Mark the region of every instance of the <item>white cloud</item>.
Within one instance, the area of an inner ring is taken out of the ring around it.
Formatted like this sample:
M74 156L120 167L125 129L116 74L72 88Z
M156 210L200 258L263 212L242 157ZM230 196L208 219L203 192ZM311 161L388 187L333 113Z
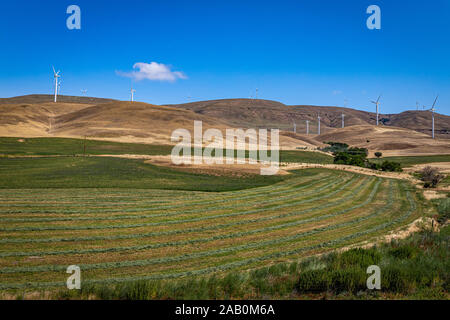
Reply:
M179 71L172 71L170 66L160 63L154 62L148 63L138 62L133 65L134 71L128 72L115 71L118 75L132 78L137 81L144 80L144 79L156 81L164 81L173 82L179 79L187 79L187 76L183 72Z

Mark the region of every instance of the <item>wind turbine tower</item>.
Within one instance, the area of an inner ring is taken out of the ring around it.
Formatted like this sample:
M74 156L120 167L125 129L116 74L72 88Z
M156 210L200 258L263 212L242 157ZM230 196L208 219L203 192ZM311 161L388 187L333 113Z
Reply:
M344 117L345 119L345 114L342 113L341 115L342 117L342 128L346 127L345 126L345 124Z
M60 76L60 72L59 69L57 73L55 70L53 66L54 80L55 84L54 99L55 104L57 101L58 89L59 91L60 86L60 82L59 78L62 76Z
M308 136L309 132L309 120L306 120L306 133Z
M296 124L294 119L293 124L293 132L296 133Z
M135 91L132 87L130 91L131 97L131 102L135 101L134 100L134 94L136 91L136 89Z
M437 95L432 106L430 110L432 113L432 138L435 139L435 119L434 115L435 111L435 105L438 98L438 97Z
M379 104L380 104L379 102L381 95L380 95L377 100L378 101L370 101L374 104L376 104L376 124L378 127L379 121Z
M319 114L318 116L318 134L319 136L321 132L320 127L320 121L321 119Z
M255 95L255 99L258 99L258 88L256 88Z

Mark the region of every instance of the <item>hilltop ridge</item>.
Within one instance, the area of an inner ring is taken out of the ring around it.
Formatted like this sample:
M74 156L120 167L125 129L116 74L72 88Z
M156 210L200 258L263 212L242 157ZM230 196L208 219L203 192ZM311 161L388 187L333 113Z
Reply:
M428 115L426 111L409 111L393 115L380 115L381 123L378 127L374 125L375 114L350 108L307 106L287 106L277 101L241 99L202 101L181 105L170 105L162 106L139 102L133 102L83 97L66 97L57 103L47 102L26 103L25 101L46 100L49 96L32 95L1 100L0 106L0 136L9 137L86 137L113 141L158 144L175 144L171 139L171 133L176 129L183 128L192 132L194 120L202 120L204 129L217 128L224 133L226 128L280 128L280 144L283 149L313 149L324 146L324 142L335 141L344 142L354 146L369 148L369 152L382 151L384 155L443 154L450 154L450 139L441 139L448 136L450 116L436 115L437 139L433 140L427 131ZM317 136L317 122L316 117L319 112L321 117L321 134ZM341 113L345 114L345 128L341 128ZM309 135L305 132L306 119L310 121ZM297 133L292 132L294 120L297 128ZM73 101L84 101L87 103L77 103Z

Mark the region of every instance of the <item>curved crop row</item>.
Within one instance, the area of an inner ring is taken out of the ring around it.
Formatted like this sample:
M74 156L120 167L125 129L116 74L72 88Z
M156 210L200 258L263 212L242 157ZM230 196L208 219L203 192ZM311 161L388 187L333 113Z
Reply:
M84 217L55 217L33 218L8 218L0 217L0 222L44 222L67 221L87 221L92 220L96 221L107 220L134 219L174 216L194 212L198 212L198 209L192 209L190 210L181 210L173 212L157 214L135 215L123 215ZM304 187L300 187L289 192L282 191L269 194L272 196L281 193L286 195L271 200L248 202L242 204L223 206L214 206L214 210L231 209L237 209L235 208L250 206L254 204L264 204L276 202L282 200L299 198L298 191L299 191L309 186L307 185ZM151 211L172 208L186 207L186 205L178 206L169 206L162 208L161 207L155 208L134 208L130 210L123 210L119 209L108 211L109 212L118 212ZM308 192L301 194L301 197L319 192L325 190L331 186L338 183L343 180L337 179L317 189L314 189ZM222 200L220 201L207 202L202 205L206 206L215 203L227 203L230 201ZM239 197L232 200L241 200L249 197Z
M271 210L284 208L328 198L338 193L344 189L356 179L356 175L354 177L341 187L335 191L320 197L316 197L308 200L303 200L287 204L283 204L268 208L229 213L195 218L166 221L124 225L98 225L76 226L57 226L39 227L33 226L9 228L0 228L0 231L6 232L17 231L26 231L69 230L82 230L105 229L113 229L132 228L150 226L156 226L195 222L206 220L252 214ZM170 216L170 213L166 214L161 214L160 217L166 217Z
M14 252L0 253L0 257L19 256L33 256L56 255L78 254L99 253L111 252L132 251L146 250L151 249L172 246L181 246L190 244L210 242L215 240L236 238L259 233L282 229L311 222L315 222L346 213L364 206L371 203L377 192L381 182L379 179L369 196L363 203L356 205L334 213L320 216L318 217L286 223L269 227L262 228L248 231L215 236L207 238L194 239L179 241L133 246L88 249L80 250L78 249L62 251L47 251L25 252ZM392 206L392 184L390 184L389 201L388 199L387 207Z
M278 219L304 214L340 205L352 199L356 193L364 189L365 187L372 180L366 180L360 187L358 190L354 190L347 196L333 202L328 202L322 205L300 211L296 211L272 216L268 216L246 220L240 220L225 224L211 225L204 227L198 227L173 230L136 234L101 236L76 237L70 238L25 238L1 239L0 243L32 243L55 242L63 242L107 240L112 240L135 239L141 238L162 236L193 233L198 232L218 230L224 228Z
M171 274L163 274L135 277L109 278L105 279L91 279L82 281L84 284L97 283L111 283L127 281L141 280L164 279L176 278L186 276L198 275L215 272L223 271L252 264L283 257L296 255L302 252L325 248L335 246L356 238L378 231L408 218L415 209L416 207L408 190L406 196L408 200L410 208L405 214L400 216L393 220L359 232L324 242L305 247L298 248L293 250L280 252L270 253L270 254L237 261L230 263L201 269L175 273ZM47 282L43 283L4 284L0 285L0 288L5 289L12 288L35 287L61 286L65 284L64 282Z

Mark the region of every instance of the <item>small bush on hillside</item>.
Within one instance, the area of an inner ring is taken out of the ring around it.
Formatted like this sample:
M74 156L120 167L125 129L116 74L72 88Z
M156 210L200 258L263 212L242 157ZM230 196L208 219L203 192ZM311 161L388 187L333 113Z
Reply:
M357 166L362 167L366 167L368 162L367 160L368 150L364 148L359 148L353 147L344 151L340 151L335 153L334 156L334 163L337 164L343 164Z
M441 182L445 177L444 175L440 174L439 170L440 169L429 166L424 167L419 173L421 177L421 180L424 181L424 187L427 188L435 188L439 182Z
M371 265L378 264L381 259L381 255L375 248L367 249L358 248L354 248L344 252L337 258L332 263L332 268L345 268L355 266L360 266L366 268Z
M400 163L399 163L392 161L383 161L383 163L381 165L381 169L382 171L393 172L401 172L403 171Z
M321 149L324 151L329 151L333 152L334 158L333 164L340 164L356 166L365 168L369 168L373 170L378 170L394 172L402 172L401 164L396 162L390 161L385 161L381 164L375 163L370 162L367 158L368 154L368 149L365 148L351 147L344 143L332 142L326 142L331 146ZM375 155L378 159L382 156L382 152L376 152Z
M409 246L401 246L399 247L391 248L388 252L389 254L395 258L400 259L411 259L417 256L419 250L415 247Z
M381 170L381 164L377 163L368 162L368 168L369 168L373 170Z
M323 143L328 144L330 145L321 149L321 150L325 152L330 152L334 154L338 152L343 152L347 150L349 146L349 145L345 143L335 142L325 142Z

